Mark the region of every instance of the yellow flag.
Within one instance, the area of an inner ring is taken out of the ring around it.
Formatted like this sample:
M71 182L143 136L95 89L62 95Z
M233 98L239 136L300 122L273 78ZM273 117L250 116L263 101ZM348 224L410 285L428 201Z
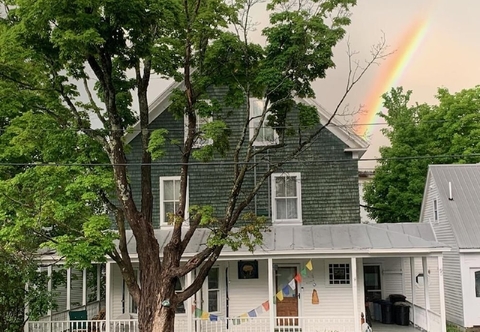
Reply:
M282 290L281 290L276 294L276 298L277 297L279 301L283 301L284 297Z
M205 311L203 313L202 311L201 319L209 319L209 313Z
M310 261L306 264L306 268L311 271L312 269L313 271L313 266L311 260L308 260Z

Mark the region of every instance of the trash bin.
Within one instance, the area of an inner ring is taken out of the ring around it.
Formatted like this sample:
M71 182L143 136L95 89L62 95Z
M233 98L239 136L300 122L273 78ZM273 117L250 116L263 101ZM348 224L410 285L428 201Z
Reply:
M393 304L395 304L397 302L405 302L406 298L406 296L399 294L390 294L389 297L389 301Z
M408 326L410 322L409 318L410 306L408 303L402 302L398 302L394 305L395 309L395 322L397 325Z
M393 313L393 306L391 302L387 301L383 301L381 304L381 318L382 316L381 322L384 324L394 324Z
M381 300L375 300L374 303L374 314L373 316L375 321L380 321L382 320L381 311Z

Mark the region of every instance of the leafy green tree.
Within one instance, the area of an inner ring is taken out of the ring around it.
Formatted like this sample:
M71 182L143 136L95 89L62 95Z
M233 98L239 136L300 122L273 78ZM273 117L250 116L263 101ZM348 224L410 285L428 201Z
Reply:
M13 92L5 106L5 129L1 134L0 158L4 164L0 185L1 237L9 244L53 247L64 256L66 263L86 267L92 260L101 261L108 256L118 264L129 291L138 306L140 332L173 331L176 306L198 291L225 245L237 248L243 244L251 247L260 241L265 219L247 215L248 222L234 229L246 208L272 173L307 149L330 122L319 124L316 107L297 104L295 97L315 97L311 82L325 77L326 70L333 67L332 49L345 34L344 27L350 23L349 10L356 0L295 1L273 0L268 3L271 24L262 31L267 41L264 46L252 43L248 37L252 27L249 15L257 1L239 0L229 4L221 0L34 0L7 0L8 16L0 21L0 82ZM167 131L149 131L148 91L152 73L170 79L183 80L185 87L174 92L169 109L180 121L187 119L187 134L177 157L181 174L180 204L177 212L171 218L173 233L160 258L160 248L153 232L151 161L163 157ZM182 228L185 218L187 181L191 159L208 160L220 155L231 159L233 165L231 190L221 218L214 218L211 206L192 207L187 229ZM230 130L222 120L224 106L245 107L248 114L250 96L265 99L263 112L256 121L276 126L279 139L278 144L257 148L253 146L259 130L249 137L251 119L245 115L239 140L230 146L229 141ZM128 176L128 147L123 140L130 127L139 121L141 134L141 197L138 203L134 199ZM197 228L207 226L212 229L207 247L184 264L179 264L183 253ZM251 164L256 156L268 151L276 152L278 157L260 177L255 188L245 188L244 181L253 171ZM385 56L383 43L379 43L366 66L350 72L346 89L332 116L337 113L344 98L371 64ZM127 247L126 230L127 224L136 238L141 280L137 282ZM227 88L225 100L209 104L203 101L212 85ZM175 280L198 268L195 281L182 292L175 293ZM299 126L293 130L283 129L292 126L287 117L295 107L299 110ZM217 115L216 120L197 130L197 112L202 116ZM283 138L293 134L299 135L298 145L288 147ZM197 139L210 139L214 143L194 151ZM161 306L163 299L170 299L171 306ZM112 219L117 231L110 230ZM91 118L100 123L93 127ZM119 247L113 245L115 237Z
M370 217L381 223L412 222L418 222L426 178L429 164L476 163L480 161L480 143L478 139L480 132L480 86L452 94L446 89L439 89L437 95L438 105L419 104L409 105L411 91L404 92L402 88L397 88L384 95L384 106L388 112L380 115L385 119L388 126L382 133L390 140L390 146L381 147L380 151L381 157L379 164L375 169L375 175L372 181L365 186L364 197L367 204Z

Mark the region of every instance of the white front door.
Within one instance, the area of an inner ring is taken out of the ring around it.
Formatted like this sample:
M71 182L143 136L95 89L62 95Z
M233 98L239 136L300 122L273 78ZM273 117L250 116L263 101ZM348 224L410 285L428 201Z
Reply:
M470 285L468 291L470 300L467 302L467 306L470 307L471 322L472 323L468 325L480 325L480 268L474 268L470 270Z

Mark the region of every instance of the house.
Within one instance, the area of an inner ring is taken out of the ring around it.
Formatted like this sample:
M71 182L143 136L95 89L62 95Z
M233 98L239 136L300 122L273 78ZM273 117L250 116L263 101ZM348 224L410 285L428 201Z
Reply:
M447 320L462 327L469 327L480 326L480 188L480 165L433 165L429 167L420 219L421 222L431 224L435 233L437 240L448 245L452 250L444 254L444 269L446 312Z
M271 223L271 231L264 234L263 244L251 252L244 249L233 251L227 248L223 251L200 291L176 310L176 331L285 331L300 332L329 331L360 332L362 316L366 314L365 299L387 297L391 294L404 294L412 307L410 317L412 324L430 332L446 331L443 294L442 255L449 248L436 241L430 224L411 224L381 225L360 223L358 176L358 159L366 148L365 142L334 120L305 153L272 175L269 182L259 192L247 211L266 216ZM104 331L135 330L137 309L127 292L118 267L110 260L105 267L105 319L93 320L89 312L87 324ZM154 227L159 244L163 247L170 235L171 229L166 220L166 213L173 211L178 197L174 193L180 177L175 154L179 149L173 144L166 147L165 157L151 168L154 178ZM206 165L192 165L188 181L188 200L190 205L212 205L218 212L224 209L232 165L216 159ZM167 111L169 104L169 92L175 87L181 87L181 83L176 83L151 104L151 128L166 128L174 142L183 141L184 123ZM71 324L64 316L57 319L54 312L43 321L27 323L27 332L63 330ZM186 250L183 259L187 260L204 246L209 233L207 229L199 229ZM235 129L246 114L237 109L226 109L226 122L232 130L232 143L241 135ZM131 160L137 160L140 153L138 131L134 129L127 139L131 146ZM259 157L256 170L260 173L268 167L270 161L282 156L272 153ZM266 126L259 137L259 144L269 144L276 140L276 132ZM134 164L129 169L133 190L138 192L140 166ZM329 113L314 101L305 99L304 103L315 106L323 123L329 118ZM190 284L195 275L193 271L177 281L179 292ZM137 261L135 238L129 233L128 247L133 263ZM255 185L257 173L253 172L244 184L247 188ZM210 98L222 99L223 89L211 89ZM88 301L82 301L81 310L94 311L98 309L97 302L91 310ZM251 99L253 113L259 101ZM66 287L67 299L72 297L70 287ZM289 143L293 145L299 139L291 136ZM398 330L409 331L409 327L398 326ZM71 312L74 308L70 305L66 310ZM383 332L380 325L376 331Z

